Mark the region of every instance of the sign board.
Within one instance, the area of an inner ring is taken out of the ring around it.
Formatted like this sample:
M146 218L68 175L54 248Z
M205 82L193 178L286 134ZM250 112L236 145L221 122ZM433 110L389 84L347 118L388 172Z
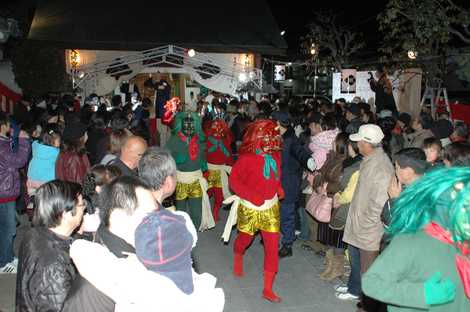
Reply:
M345 69L341 71L341 93L351 93L355 94L356 92L356 76L357 70L355 69Z
M274 81L284 81L286 78L286 66L284 65L275 65L274 68Z

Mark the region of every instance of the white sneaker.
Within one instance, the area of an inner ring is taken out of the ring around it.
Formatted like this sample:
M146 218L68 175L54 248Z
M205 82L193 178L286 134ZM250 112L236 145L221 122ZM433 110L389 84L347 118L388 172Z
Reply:
M357 296L353 295L348 292L344 293L336 292L338 293L335 293L336 298L341 299L339 300L343 300L354 301L359 300L359 296Z
M13 261L5 265L4 267L0 268L0 274L16 274L17 272L17 268L18 262L17 258L15 262L15 259Z
M348 288L347 285L343 284L339 284L334 287L334 290L339 293L346 293L348 292Z

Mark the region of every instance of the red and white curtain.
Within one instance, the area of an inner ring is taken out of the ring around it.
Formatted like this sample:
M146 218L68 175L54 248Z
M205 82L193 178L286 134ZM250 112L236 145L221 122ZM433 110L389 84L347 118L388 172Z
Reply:
M8 88L7 86L0 82L0 110L7 113L12 113L13 111L13 107L22 97L22 95L15 92Z

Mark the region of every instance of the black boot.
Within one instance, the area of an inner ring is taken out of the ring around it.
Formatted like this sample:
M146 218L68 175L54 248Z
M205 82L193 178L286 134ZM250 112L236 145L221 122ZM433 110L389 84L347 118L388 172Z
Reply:
M288 257L292 256L292 248L291 246L283 245L281 249L279 251L279 257L282 258Z

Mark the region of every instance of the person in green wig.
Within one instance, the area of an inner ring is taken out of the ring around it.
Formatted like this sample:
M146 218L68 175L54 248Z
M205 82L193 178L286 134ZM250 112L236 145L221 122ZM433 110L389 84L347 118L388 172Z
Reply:
M362 279L362 289L365 294L388 304L388 311L470 311L470 167L439 168L426 174L421 179L404 190L393 206L391 223L387 231L390 244L369 269Z
M200 117L195 112L179 112L175 117L172 133L165 147L171 152L176 162L177 168L176 205L176 210L185 211L190 215L195 227L202 231L209 229L215 226L207 193L208 185L203 173L208 169L205 153L205 136L202 130Z

